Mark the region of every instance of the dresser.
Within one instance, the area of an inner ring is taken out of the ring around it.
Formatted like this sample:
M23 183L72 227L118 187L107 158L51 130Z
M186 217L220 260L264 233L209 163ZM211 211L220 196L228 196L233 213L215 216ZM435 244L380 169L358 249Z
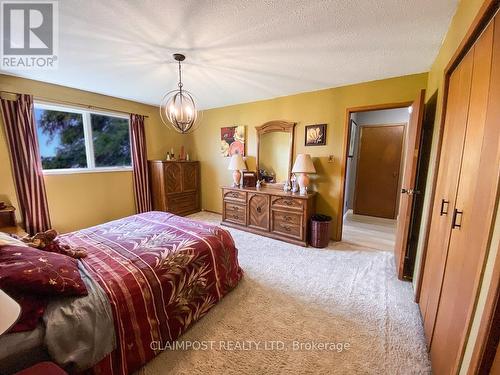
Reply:
M173 161L149 160L148 163L150 183L153 205L154 210L170 212L179 215L188 215L200 211L200 171L199 162L195 161Z
M222 224L228 226L307 247L308 242L310 217L315 213L315 201L316 193L312 192L303 196L296 193L285 192L271 188L244 188L222 187L223 208L222 213Z

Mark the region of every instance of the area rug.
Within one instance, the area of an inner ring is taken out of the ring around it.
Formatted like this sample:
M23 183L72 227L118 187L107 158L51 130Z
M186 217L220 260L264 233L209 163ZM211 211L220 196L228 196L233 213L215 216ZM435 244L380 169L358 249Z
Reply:
M411 283L397 280L392 252L367 250L350 243L331 243L327 249L305 248L237 230L230 229L239 251L239 262L245 273L240 285L181 337L176 348L169 347L138 372L142 374L399 374L426 374L431 372L418 307L414 302ZM196 220L220 223L220 215L203 212L190 217Z

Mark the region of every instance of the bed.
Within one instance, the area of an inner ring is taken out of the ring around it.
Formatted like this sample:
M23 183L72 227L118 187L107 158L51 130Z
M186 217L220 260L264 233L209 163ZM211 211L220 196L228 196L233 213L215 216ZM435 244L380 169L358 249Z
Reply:
M88 370L93 373L114 374L128 374L138 369L160 352L153 348L164 347L164 343L174 341L194 323L201 318L220 300L237 285L242 276L237 257L237 250L230 234L216 225L204 223L162 212L147 212L60 236L60 241L73 247L84 246L89 256L79 261L80 272L89 292L88 296L76 298L61 298L50 302L44 315L44 324L28 336L33 338L32 346L42 345L58 364L76 371ZM11 343L23 340L19 333L0 337L0 347L6 349ZM0 358L11 356L16 353L0 353Z

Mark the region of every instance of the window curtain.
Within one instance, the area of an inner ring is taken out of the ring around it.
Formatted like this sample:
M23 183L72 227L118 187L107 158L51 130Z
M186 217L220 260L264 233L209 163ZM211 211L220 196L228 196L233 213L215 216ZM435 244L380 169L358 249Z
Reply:
M144 124L144 116L135 114L130 114L131 134L132 158L134 187L136 210L137 213L147 212L152 210L151 196L150 191L147 164L147 154Z
M31 234L47 230L51 227L41 161L39 152L36 127L34 117L33 96L21 94L17 96L16 100L1 99L2 116L7 136L15 184L22 218L27 232Z

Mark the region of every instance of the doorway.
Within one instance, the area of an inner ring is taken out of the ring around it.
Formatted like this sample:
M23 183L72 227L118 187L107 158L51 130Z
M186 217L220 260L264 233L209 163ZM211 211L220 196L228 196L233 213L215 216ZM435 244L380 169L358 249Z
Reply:
M343 241L360 244L380 250L393 251L395 242L396 223L403 171L402 163L406 130L410 114L407 106L400 108L384 109L367 111L351 112L349 120L350 124L346 173L343 216L342 235Z

